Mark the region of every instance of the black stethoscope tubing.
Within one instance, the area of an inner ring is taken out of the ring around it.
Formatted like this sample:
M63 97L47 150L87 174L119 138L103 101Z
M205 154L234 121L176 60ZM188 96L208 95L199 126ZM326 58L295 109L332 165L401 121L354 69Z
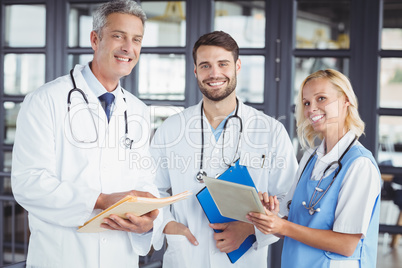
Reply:
M314 206L318 204L318 203L325 195L329 189L332 185L343 166L342 165L341 161L346 154L350 149L358 138L357 135L348 146L344 152L338 160L336 161L331 162L326 168L323 173L323 177L324 177L326 172L330 169L332 165L337 164L338 164L338 167L331 182L324 192L322 194L315 204L312 205L312 200L315 195L314 193L310 199L309 206L308 208L305 204L303 204L305 208L309 210L314 211L313 215L315 211L319 211L321 210L314 209ZM300 175L298 182L298 184L306 168L311 160L316 154L316 149L311 155L307 161L305 166L304 166L303 170ZM290 207L291 200L288 204L288 210Z
M89 102L87 98L85 93L80 89L76 86L76 83L73 74L74 69L71 69L70 71L70 75L73 85L73 89L70 90L68 94L67 100L68 108L68 113L70 112L71 100L71 94L75 91L79 92L81 94L87 105L89 105ZM123 143L127 148L131 149L133 141L133 140L128 137L128 125L127 114L127 110L124 111L125 125L125 138ZM123 99L126 103L126 100L124 96L123 97ZM122 90L121 90L123 94L124 95L124 91ZM96 141L98 137L97 135L95 141ZM96 124L93 121L94 125Z
M339 166L338 170L336 172L334 177L336 177L340 171L342 167L341 161L345 155L350 149L354 143L357 139L357 137L355 137L341 156L337 161L334 161L329 164L324 171L324 173L323 173L324 175L333 164L337 163ZM315 150L309 158L306 164L303 169L303 170L299 178L299 182L303 174L308 164L311 160L316 154L316 152Z
M203 134L204 129L203 110L203 103L201 103L201 107L200 111L201 115L201 154L200 169L196 176L196 180L201 183L203 182L202 177L203 176L207 176L207 173L203 170L204 150L204 144L205 146L204 139L204 132ZM224 124L222 133L223 137L223 141L224 139L225 131L228 123L230 119L235 118L237 118L240 122L239 141L236 149L235 156L237 153L243 129L242 119L238 116L238 112L239 106L238 100L236 97L236 109L234 115L229 116Z

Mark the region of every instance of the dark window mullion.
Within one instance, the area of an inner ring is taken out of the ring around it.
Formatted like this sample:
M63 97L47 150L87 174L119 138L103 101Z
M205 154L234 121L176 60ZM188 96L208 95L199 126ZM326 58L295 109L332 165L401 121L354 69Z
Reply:
M0 172L2 172L4 167L4 149L5 129L5 119L4 96L4 53L5 55L4 46L4 34L1 34L0 37L0 99L2 100L0 103ZM5 34L5 8L4 4L0 4L0 32ZM0 249L3 253L3 243L4 242L0 241ZM4 258L0 257L1 265ZM3 239L3 233L1 233L0 239Z
M46 48L44 47L26 47L22 48L12 47L3 47L3 54L9 54L13 53L18 54L45 54L46 52Z
M379 52L379 56L382 58L402 58L402 50L382 50Z
M378 115L383 116L402 116L402 109L392 108L378 108L378 112L377 110Z

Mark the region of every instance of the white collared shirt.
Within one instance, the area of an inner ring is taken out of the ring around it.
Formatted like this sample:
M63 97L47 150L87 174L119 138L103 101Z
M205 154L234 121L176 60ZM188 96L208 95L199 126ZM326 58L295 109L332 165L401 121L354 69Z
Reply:
M86 64L82 70L82 74L89 88L98 98L105 93L110 93L114 95L115 96L115 100L117 99L118 95L122 93L120 81L119 82L116 88L116 89L111 92L108 92L98 79L96 77L93 73L90 67L88 62L87 66ZM111 115L112 115L116 105L114 100L111 106Z

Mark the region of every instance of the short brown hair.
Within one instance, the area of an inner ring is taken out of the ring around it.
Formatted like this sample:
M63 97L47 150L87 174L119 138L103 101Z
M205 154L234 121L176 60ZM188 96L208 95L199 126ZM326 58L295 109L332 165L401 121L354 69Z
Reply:
M194 64L196 64L197 57L196 55L197 51L200 46L216 46L221 47L228 51L232 52L233 58L234 56L234 61L236 62L239 56L239 48L235 40L228 34L222 31L213 31L215 32L208 33L203 35L198 39L194 45L192 55L193 53L193 55Z

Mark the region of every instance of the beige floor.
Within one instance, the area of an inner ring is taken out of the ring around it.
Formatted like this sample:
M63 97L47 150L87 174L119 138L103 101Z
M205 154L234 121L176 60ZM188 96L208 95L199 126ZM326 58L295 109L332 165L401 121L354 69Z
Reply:
M385 234L379 234L379 239L377 259L377 268L402 268L402 236L399 240L399 243L397 247L392 250L389 245L392 239L391 235ZM381 204L380 213L380 224L385 224L392 225L397 223L400 210L392 201L388 201L382 200Z
M401 268L402 266L402 237L400 240L399 238L399 243L398 247L392 249L388 246L391 240L391 236L390 236L386 234L380 234L379 239L378 251L377 258L377 268Z

